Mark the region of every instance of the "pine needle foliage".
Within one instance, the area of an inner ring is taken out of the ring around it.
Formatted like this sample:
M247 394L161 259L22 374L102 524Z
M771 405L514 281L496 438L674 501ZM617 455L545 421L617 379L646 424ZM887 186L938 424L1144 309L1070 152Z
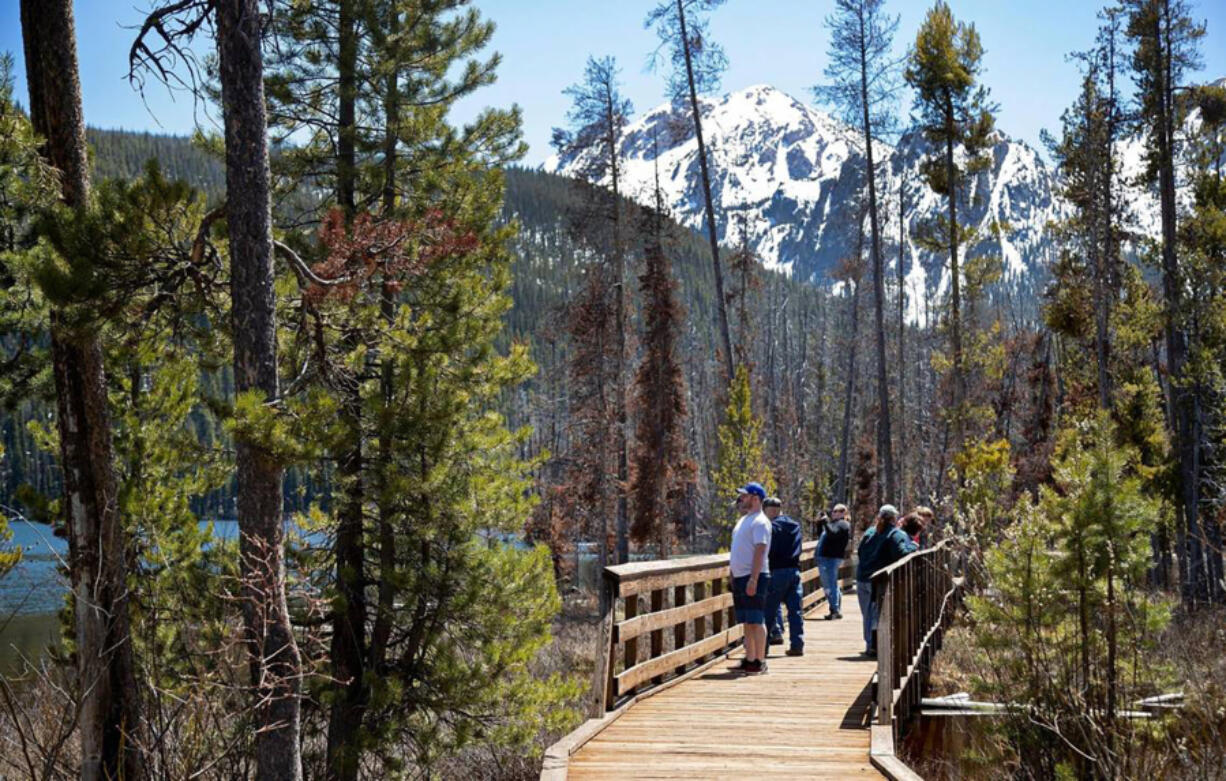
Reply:
M987 696L1010 705L1010 715L996 728L1009 739L1027 776L1137 777L1148 773L1139 746L1162 737L1159 723L1125 718L1123 712L1139 698L1162 693L1172 681L1171 672L1155 661L1154 647L1170 615L1166 600L1143 587L1149 564L1148 535L1158 511L1138 475L1136 451L1120 445L1116 430L1105 411L1062 430L1054 463L1053 485L1042 487L1038 501L1022 503L1017 521L1006 528L1000 543L983 555L988 588L969 599L976 641L992 672L975 683Z
M753 392L749 370L745 365L740 364L729 387L724 419L718 430L718 452L717 461L712 477L714 500L711 516L721 542L726 540L736 519L730 507L737 489L751 481L760 482L768 492L774 491L774 482L767 457L763 431L764 422L753 410Z

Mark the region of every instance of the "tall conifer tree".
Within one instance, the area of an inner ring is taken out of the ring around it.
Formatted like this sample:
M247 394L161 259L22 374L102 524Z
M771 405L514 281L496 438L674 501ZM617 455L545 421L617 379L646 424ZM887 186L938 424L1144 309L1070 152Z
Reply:
M824 72L831 84L816 89L818 97L838 107L847 121L858 129L863 140L866 158L865 177L874 298L877 406L879 421L877 428L877 448L885 479L877 484L891 500L897 501L898 475L894 461L886 351L885 302L885 271L878 200L876 144L883 135L891 131L894 119L891 109L898 83L899 62L891 58L893 38L898 26L898 17L891 18L883 12L883 0L836 0L836 12L826 18L825 25L831 32L830 61Z
M69 569L74 599L75 647L81 696L79 731L82 779L144 778L142 715L132 647L127 582L127 542L120 515L105 366L100 335L86 304L65 308L62 304L51 313L50 340L56 396L65 519L69 541ZM79 214L89 209L91 193L73 11L70 0L22 0L21 13L32 129L44 139L46 161L58 171L62 204ZM88 258L64 257L73 281L88 284L95 273Z
M1180 152L1179 129L1182 125L1187 105L1176 98L1188 71L1199 65L1198 45L1206 29L1193 20L1185 0L1129 0L1123 4L1128 16L1126 34L1134 43L1132 64L1138 112L1148 141L1146 179L1158 189L1161 234L1159 251L1165 309L1164 319L1168 409L1168 423L1177 460L1177 506L1181 554L1181 590L1184 603L1190 608L1213 600L1216 588L1209 575L1211 552L1207 550L1201 491L1201 466L1206 433L1201 427L1204 400L1197 383L1188 375L1190 357L1188 275L1178 247L1177 163Z
M735 371L734 358L724 294L723 271L721 264L715 210L710 181L709 161L702 126L702 114L698 96L717 90L723 72L727 67L727 59L721 47L710 39L707 15L726 0L663 0L649 12L644 26L654 27L661 42L661 48L667 49L669 68L668 92L675 108L687 105L697 142L708 241L713 265L721 341L728 381L732 381Z
M602 246L604 230L590 226L590 221L607 222L611 229L607 244L595 249L609 261L608 281L613 285L612 329L612 389L613 422L612 443L616 468L616 540L617 562L622 563L629 561L628 505L626 488L629 481L629 437L627 415L627 305L625 287L626 242L621 187L621 140L634 107L620 94L618 68L612 57L602 59L588 58L583 81L564 91L574 101L568 114L571 130L555 128L552 142L561 156L580 160L580 176L589 185L581 190L582 213L576 217L585 227L586 235L595 235ZM578 479L590 479L591 473L585 470Z
M967 368L965 363L963 309L964 269L959 257L959 248L973 238L972 230L959 223L958 213L969 191L967 179L991 163L986 151L995 125L986 88L977 83L982 67L983 48L974 25L956 21L948 4L939 0L927 14L918 33L904 77L915 91L915 109L925 137L935 148L934 153L924 161L922 171L929 188L946 199L946 210L926 244L948 252L950 281L949 327L952 350L953 398L952 410L955 448L962 447L968 415ZM958 151L966 155L960 163Z

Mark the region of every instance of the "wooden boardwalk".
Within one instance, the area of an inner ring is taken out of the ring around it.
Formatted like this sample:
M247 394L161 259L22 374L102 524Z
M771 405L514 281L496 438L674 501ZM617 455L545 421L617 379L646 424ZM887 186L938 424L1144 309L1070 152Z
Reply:
M820 620L827 610L824 601L818 604L805 621L805 656L786 657L783 646L772 646L768 674L748 677L728 671L742 651L677 685L638 701L570 757L569 779L666 778L881 778L870 762L871 681L877 663L862 656L861 618L855 593L843 595L843 621Z

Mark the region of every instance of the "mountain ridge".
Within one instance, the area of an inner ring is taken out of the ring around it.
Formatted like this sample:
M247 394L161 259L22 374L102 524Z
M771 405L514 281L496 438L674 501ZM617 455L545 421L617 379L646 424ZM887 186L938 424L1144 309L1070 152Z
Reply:
M830 115L767 84L756 84L720 97L700 99L715 202L718 240L726 246L738 244L743 222L750 243L765 265L822 285L829 282L840 261L854 254L857 239L858 207L866 162L861 134ZM998 129L994 134L988 169L971 177L959 216L977 229L978 240L962 252L974 255L995 254L1002 258L1005 282L1030 287L1040 285L1057 252L1050 225L1068 216L1071 208L1060 197L1058 175L1034 147ZM914 240L926 225L945 213L945 201L924 184L919 167L929 145L915 128L903 132L893 144L875 141L874 158L879 161L878 198L884 255L891 280L897 272L900 234L898 199L900 188L904 199L903 263L912 311L924 295L942 293L949 285L944 253L924 251ZM624 193L644 203L654 183L657 162L666 201L677 220L696 231L705 228L696 145L687 113L663 102L629 124L622 141ZM1156 223L1156 204L1143 186L1133 183L1133 223L1144 234ZM1120 144L1129 181L1136 180L1144 139L1133 137ZM571 176L581 161L552 155L541 165L544 171Z

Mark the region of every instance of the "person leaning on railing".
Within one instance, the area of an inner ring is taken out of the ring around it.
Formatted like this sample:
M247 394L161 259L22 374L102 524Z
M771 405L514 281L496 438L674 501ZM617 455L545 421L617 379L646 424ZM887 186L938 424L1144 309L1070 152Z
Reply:
M859 559L856 573L857 595L863 618L863 631L866 647L865 654L871 657L877 655L874 630L876 625L878 601L873 593L872 575L916 550L918 546L897 526L898 510L892 505L887 504L881 507L876 517L875 525L866 530L859 543L857 550Z

